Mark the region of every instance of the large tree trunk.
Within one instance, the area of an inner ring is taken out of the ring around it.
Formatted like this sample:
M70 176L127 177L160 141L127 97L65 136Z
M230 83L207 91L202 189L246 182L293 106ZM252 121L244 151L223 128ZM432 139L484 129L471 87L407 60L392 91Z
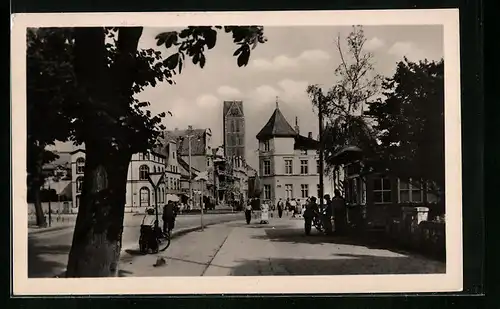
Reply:
M33 191L34 203L36 218L36 225L40 227L45 227L48 225L47 224L43 211L40 194L40 187L35 185L32 189Z
M84 136L86 151L86 161L82 195L66 273L66 277L108 277L117 275L118 263L120 254L126 192L127 171L132 153L130 147L132 142L128 140L127 131L123 130L118 119L127 115L134 76L135 60L138 42L142 33L142 27L132 27L128 28L120 28L117 46L117 56L112 67L108 68L106 61L106 52L103 28L75 28L75 71L79 85L84 91L90 105L84 112L83 116L86 126Z
M127 172L131 154L117 151L112 151L108 148L92 147L86 146L86 163L81 204L79 209L66 273L66 277L111 277L117 275L118 264L121 248L121 239L123 228L124 208L125 204Z

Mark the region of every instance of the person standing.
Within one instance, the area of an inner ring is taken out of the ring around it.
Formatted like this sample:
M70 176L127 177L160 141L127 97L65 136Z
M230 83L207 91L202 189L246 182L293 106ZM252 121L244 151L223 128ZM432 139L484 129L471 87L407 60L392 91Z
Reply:
M164 233L168 233L170 234L173 229L175 224L176 208L173 202L172 201L168 201L166 205L163 208L162 221L163 219L163 231Z
M278 215L280 219L281 218L282 218L283 213L283 209L284 205L283 200L280 198L277 204Z
M325 194L324 197L325 206L324 210L323 223L325 227L325 233L329 235L331 235L333 231L332 222L333 209L332 202L331 198L329 194Z
M308 200L303 216L304 218L305 229L305 233L306 235L310 235L312 224L312 222L318 211L318 207L316 203L316 198L311 196Z
M290 199L291 198L287 198L285 208L287 217L289 214L289 212L291 208Z
M340 235L345 233L347 228L347 212L346 208L345 201L338 189L334 189L334 197L331 203L333 209L334 215L335 233Z
M297 208L297 204L295 200L296 199L292 199L290 203L290 207L292 212L292 218L295 218L296 216Z

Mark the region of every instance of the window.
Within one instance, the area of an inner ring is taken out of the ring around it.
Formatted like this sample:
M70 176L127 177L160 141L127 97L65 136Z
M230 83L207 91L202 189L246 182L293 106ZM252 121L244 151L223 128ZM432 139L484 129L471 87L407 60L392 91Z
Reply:
M236 125L235 120L230 120L230 126L231 124L230 132L236 132L236 127L235 129Z
M264 199L266 200L270 200L271 198L271 186L269 185L264 185Z
M291 184L286 184L285 187L285 198L288 199L292 199L293 197L293 185Z
M144 156L143 153L139 153L138 156L138 160L143 160Z
M300 149L300 154L303 155L307 155L307 150L306 149L302 149L301 151Z
M264 162L263 160L263 174L266 175L270 175L271 173L271 167L270 162L269 160L265 160Z
M76 182L76 192L78 193L82 191L83 177L79 176L81 177L77 177Z
M140 206L149 206L150 204L150 192L149 188L145 187L142 187L140 190Z
M156 167L155 165L153 171L154 169L154 173L158 172L157 171Z
M285 160L285 174L293 174L293 164L292 166L293 161L291 160Z
M321 169L320 164L320 160L316 160L317 168L317 173L319 174Z
M150 160L150 157L149 153L144 153L144 160Z
M146 165L141 165L139 169L139 179L142 180L147 180L148 178L149 171L149 167Z
M210 165L210 160L211 159L207 158L207 167L211 166Z
M76 173L79 174L83 174L84 172L85 163L85 159L81 157L76 160Z
M76 195L76 201L74 207L74 208L78 208L80 204L80 195Z
M301 174L308 174L308 160L301 160Z
M377 204L386 203L390 203L391 201L391 186L390 179L389 179L385 177L379 177L381 178L374 179L374 187L373 191L374 195L374 203L379 203Z
M240 120L236 120L236 132L240 132L241 125L241 121Z
M267 152L270 151L270 145L269 140L267 140L263 142L263 151Z
M309 196L309 189L308 184L301 184L301 197L304 198L308 198Z
M174 160L175 158L175 152L172 152L172 156Z
M421 183L417 181L413 181L410 178L408 182L408 180L399 180L399 202L401 203L412 202L422 202L423 200L423 191L421 187Z

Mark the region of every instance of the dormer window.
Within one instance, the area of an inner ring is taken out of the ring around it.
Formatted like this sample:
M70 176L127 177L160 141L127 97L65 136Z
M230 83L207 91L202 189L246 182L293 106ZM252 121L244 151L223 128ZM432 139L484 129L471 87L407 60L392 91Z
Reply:
M307 150L306 149L302 149L301 151L300 149L300 154L303 155L307 155Z

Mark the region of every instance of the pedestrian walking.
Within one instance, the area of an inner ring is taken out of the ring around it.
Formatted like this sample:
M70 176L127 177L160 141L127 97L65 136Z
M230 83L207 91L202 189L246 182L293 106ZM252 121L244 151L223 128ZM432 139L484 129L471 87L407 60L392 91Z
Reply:
M278 214L279 218L282 218L284 205L283 200L280 198L277 205Z
M268 224L269 222L269 201L265 200L261 207L261 219L260 223L263 224Z
M347 229L347 212L346 208L345 201L338 189L334 189L334 197L331 204L333 209L334 214L335 234L341 235L345 233Z
M246 205L245 210L245 215L246 223L249 224L250 224L252 212L252 207L250 199Z
M285 208L287 217L289 214L289 212L291 208L290 199L291 198L287 198Z

